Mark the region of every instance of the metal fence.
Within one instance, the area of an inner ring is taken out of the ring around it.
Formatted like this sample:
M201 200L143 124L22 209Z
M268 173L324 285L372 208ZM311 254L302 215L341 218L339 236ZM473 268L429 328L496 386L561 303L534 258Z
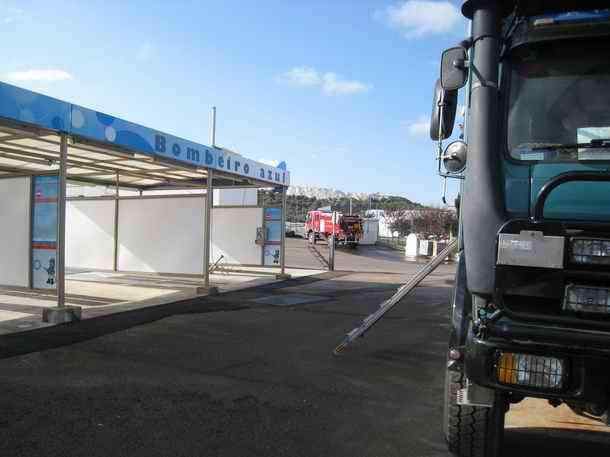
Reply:
M288 236L297 236L304 237L306 236L305 231L305 225L304 223L294 222L286 222L286 226L285 228L287 237Z
M389 247L389 248L397 250L404 251L406 246L406 237L378 237L377 244L383 246Z

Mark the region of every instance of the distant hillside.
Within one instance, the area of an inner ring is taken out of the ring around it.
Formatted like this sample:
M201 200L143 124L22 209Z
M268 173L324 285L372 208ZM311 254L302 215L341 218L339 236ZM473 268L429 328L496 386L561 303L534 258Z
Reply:
M373 198L380 198L386 195L378 193L370 194L366 193L346 192L340 190L329 188L323 188L311 186L289 186L288 195L300 196L304 196L321 200L348 198L364 200L368 201L369 195Z
M349 194L330 189L308 188L318 190L311 192L315 195L298 195L292 194L289 190L287 200L287 221L304 222L308 211L317 209L322 207L331 206L333 210L341 212L345 214L349 213L350 198ZM388 210L424 208L424 206L418 203L403 197L377 194L370 194L371 198L370 203L370 209L381 209ZM360 194L366 196L363 198L357 198L352 193L352 213L363 215L369 208L369 194ZM265 191L259 191L259 200L265 204L277 204L281 203L281 195L276 193ZM320 196L324 193L315 193L318 191L328 191L326 198Z

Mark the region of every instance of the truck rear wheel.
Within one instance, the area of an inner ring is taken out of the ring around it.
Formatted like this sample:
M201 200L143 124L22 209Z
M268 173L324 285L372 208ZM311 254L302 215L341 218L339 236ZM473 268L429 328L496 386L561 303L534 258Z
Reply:
M506 409L506 399L498 393L492 408L483 407L463 406L457 404L457 391L465 386L465 378L464 373L446 370L443 430L450 452L454 455L460 457L500 457L504 431L504 420Z

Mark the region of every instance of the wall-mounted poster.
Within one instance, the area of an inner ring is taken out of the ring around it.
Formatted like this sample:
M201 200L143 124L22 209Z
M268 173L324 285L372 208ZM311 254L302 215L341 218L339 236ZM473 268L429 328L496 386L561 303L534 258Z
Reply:
M280 266L280 259L281 253L279 245L265 245L264 250L264 266Z
M272 221L270 222L266 222L265 226L266 228L266 236L265 240L269 243L281 243L281 221Z
M282 207L266 207L264 210L264 222L265 244L263 248L263 265L268 266L280 266L281 248L280 250L282 235Z
M264 211L264 217L265 221L280 221L281 219L281 213L282 209L279 207L267 207Z
M33 212L32 239L32 287L39 288L53 289L57 286L55 280L56 272L57 215L58 176L38 176L34 179Z

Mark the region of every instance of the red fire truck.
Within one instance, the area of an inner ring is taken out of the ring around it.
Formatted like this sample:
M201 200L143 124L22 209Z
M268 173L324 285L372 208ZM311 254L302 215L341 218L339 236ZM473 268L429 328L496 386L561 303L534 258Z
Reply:
M336 215L337 220L334 228L335 242L336 245L345 245L354 248L358 245L362 235L362 228L363 226L361 217L357 215L344 215L337 212ZM309 211L307 217L305 225L305 232L307 235L309 243L314 244L319 240L325 240L330 243L333 232L332 212L329 210L317 210L313 211Z

